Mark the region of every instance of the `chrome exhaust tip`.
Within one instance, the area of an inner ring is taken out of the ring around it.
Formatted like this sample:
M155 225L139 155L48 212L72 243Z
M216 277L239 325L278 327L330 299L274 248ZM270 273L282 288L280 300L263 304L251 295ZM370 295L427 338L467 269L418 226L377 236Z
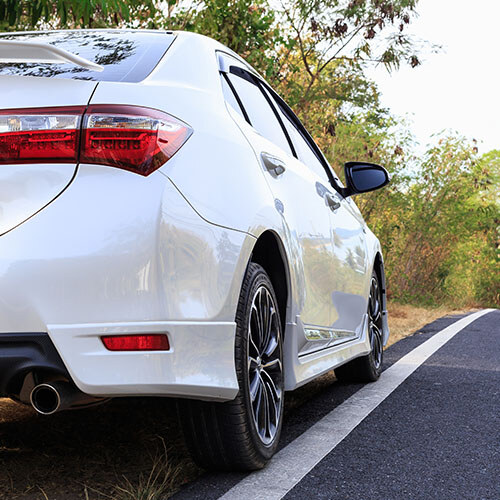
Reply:
M33 388L30 394L30 401L32 406L39 414L46 415L51 415L62 410L75 408L82 408L105 402L106 398L97 398L83 393L78 388L68 381L52 381L50 382L40 383Z
M30 395L31 406L39 413L43 415L51 415L58 411L61 407L61 393L51 384L45 382L34 387Z

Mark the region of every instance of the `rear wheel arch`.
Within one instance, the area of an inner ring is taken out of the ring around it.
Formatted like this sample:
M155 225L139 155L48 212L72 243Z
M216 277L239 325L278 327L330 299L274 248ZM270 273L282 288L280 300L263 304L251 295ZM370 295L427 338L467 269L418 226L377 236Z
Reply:
M279 236L271 230L266 230L258 238L253 248L250 261L262 266L269 276L275 292L278 303L283 332L286 330L288 303L290 295L290 278L288 262L283 244Z

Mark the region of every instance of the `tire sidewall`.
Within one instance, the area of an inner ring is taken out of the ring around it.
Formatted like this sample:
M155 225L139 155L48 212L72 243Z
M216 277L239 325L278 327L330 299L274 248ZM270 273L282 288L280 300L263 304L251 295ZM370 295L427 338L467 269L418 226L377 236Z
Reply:
M263 286L267 289L272 297L277 313L277 322L279 330L279 356L283 367L283 334L277 299L271 282L266 272L261 266L251 263L247 270L238 308L237 317L235 360L239 385L240 389L237 398L239 398L245 410L244 417L256 452L266 461L274 455L278 446L282 427L284 399L284 385L282 381L281 411L276 434L272 442L266 445L262 441L255 426L250 395L248 371L249 321L253 299L258 289Z

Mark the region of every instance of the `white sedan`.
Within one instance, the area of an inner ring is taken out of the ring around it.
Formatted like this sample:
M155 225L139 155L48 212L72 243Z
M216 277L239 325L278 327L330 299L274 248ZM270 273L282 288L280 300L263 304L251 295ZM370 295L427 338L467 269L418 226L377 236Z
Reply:
M77 30L0 35L0 394L31 405L42 415L122 396L167 396L176 398L186 439L196 461L205 468L251 470L263 467L277 449L282 423L285 391L290 391L335 368L338 378L375 382L381 371L383 348L388 338L384 269L380 244L364 221L351 196L385 186L390 178L380 165L347 162L345 187L294 113L252 67L225 46L203 36L181 32L109 30Z

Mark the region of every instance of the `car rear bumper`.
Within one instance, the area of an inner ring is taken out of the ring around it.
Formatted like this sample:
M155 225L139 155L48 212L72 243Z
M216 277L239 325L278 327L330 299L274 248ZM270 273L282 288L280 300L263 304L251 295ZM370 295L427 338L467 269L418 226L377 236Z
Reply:
M49 333L0 333L0 396L18 395L27 374L36 373L40 381L45 377L62 377L72 381L83 393L100 397L135 396L171 396L213 400L228 400L236 397L238 386L234 365L234 323L182 322L150 322L80 325L49 325ZM169 351L125 352L107 351L101 340L102 335L145 333L164 333L168 335L171 347Z
M185 322L148 322L144 323L128 323L77 325L49 325L49 333L0 333L0 396L18 395L27 374L36 373L40 381L45 377L62 377L72 381L83 392L90 395L102 397L133 396L171 396L213 400L231 400L237 395L238 387L234 365L234 345L235 323ZM169 351L127 352L107 351L101 340L102 335L146 333L164 333L168 335L171 347Z
M133 323L117 323L62 325L49 325L49 334L71 376L72 381L82 392L95 396L120 396L155 395L227 400L235 398L238 386L234 364L234 349L235 323L229 322L137 322ZM127 352L107 351L101 340L101 335L119 335L141 333L167 333L171 348L167 351Z

